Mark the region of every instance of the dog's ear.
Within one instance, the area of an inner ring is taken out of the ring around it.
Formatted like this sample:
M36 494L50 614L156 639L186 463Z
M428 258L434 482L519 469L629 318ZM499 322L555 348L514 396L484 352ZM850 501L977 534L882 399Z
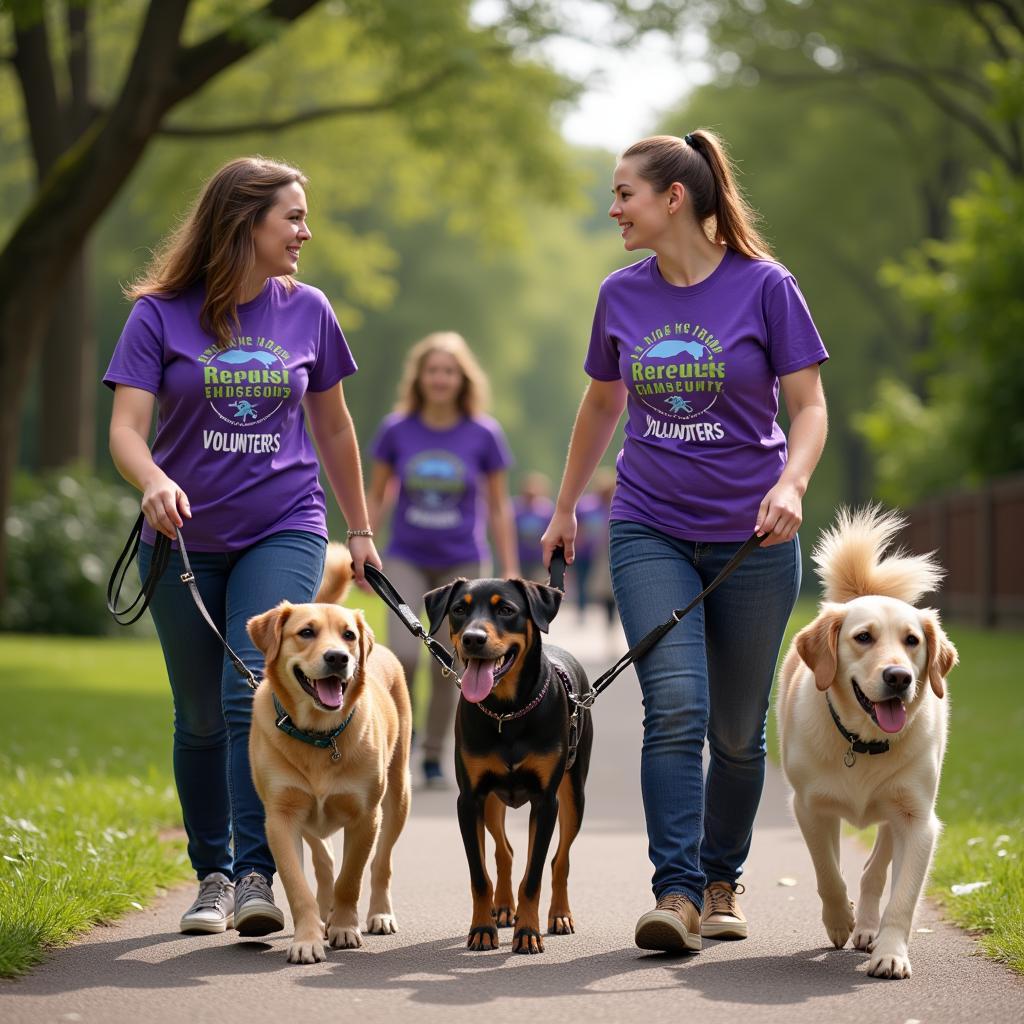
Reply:
M806 665L813 671L817 688L822 691L827 690L834 681L838 665L838 638L845 616L845 609L840 605L823 605L817 618L797 634L795 641L797 652Z
M283 600L278 606L248 620L246 628L253 643L264 655L267 662L271 663L276 659L279 652L284 625L294 606Z
M547 633L549 624L557 614L563 595L562 591L544 584L540 584L529 580L515 579L513 581L523 593L527 602L531 618L542 632Z
M944 679L958 662L958 652L940 625L938 614L932 609L919 610L922 627L926 637L928 656L927 670L931 687L937 697L942 698L945 692Z
M468 580L462 576L446 585L426 593L423 598L429 622L428 632L431 637L438 631L447 615L453 599Z
M360 671L365 672L369 656L375 644L375 634L367 622L363 610L356 610L355 615L358 630L359 642Z

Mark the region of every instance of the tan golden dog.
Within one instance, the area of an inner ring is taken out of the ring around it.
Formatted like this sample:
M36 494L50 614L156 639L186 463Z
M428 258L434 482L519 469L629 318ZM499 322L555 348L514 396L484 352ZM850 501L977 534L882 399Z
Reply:
M288 951L289 962L310 963L325 960L325 940L335 948L354 948L362 944L357 907L364 869L376 844L371 871L371 893L367 931L383 935L398 930L390 895L392 849L407 819L410 801L409 756L412 714L403 670L392 652L377 644L361 612L328 603L281 604L246 624L252 640L266 657L265 678L255 695L250 736L250 758L255 786L266 810L266 833L293 915L294 935ZM319 602L340 600L351 581L351 561L343 545L331 545ZM315 900L304 877L300 856L302 838L311 848L317 887ZM335 882L329 836L345 829L343 863Z
M934 610L915 608L912 603L937 586L943 572L931 556L883 555L904 521L875 507L851 513L844 510L813 552L826 597L815 620L796 636L782 667L777 708L784 771L794 790L794 812L813 860L826 933L837 948L843 947L852 934L855 947L870 952L867 973L875 977L908 978L911 974L908 946L910 930L941 826L934 809L946 739L945 677L958 660ZM863 872L856 915L839 868L840 818L862 828L878 822L877 839ZM893 889L883 915L879 911L890 860L894 863Z

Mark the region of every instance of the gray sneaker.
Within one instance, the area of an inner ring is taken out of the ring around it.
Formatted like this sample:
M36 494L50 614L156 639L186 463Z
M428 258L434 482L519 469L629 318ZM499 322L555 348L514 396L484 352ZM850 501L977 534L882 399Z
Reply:
M268 880L257 872L253 872L238 880L235 887L234 910L234 927L242 936L253 937L262 936L283 929L284 923L284 914L274 903L271 886Z
M233 924L234 891L236 887L223 873L215 872L200 880L197 898L181 918L180 931L185 934L209 934L222 933Z

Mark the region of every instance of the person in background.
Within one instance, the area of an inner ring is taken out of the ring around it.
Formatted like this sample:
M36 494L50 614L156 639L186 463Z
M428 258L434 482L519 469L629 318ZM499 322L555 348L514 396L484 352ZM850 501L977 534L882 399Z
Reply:
M507 473L512 458L500 424L486 414L489 390L487 379L463 337L453 332L436 332L425 337L412 347L406 358L395 411L382 421L372 445L373 465L367 496L371 528L376 530L392 509L389 542L386 549L389 576L400 593L416 607L421 595L458 577L476 578L490 574L492 562L487 540L488 524L504 575L518 575L519 567ZM440 763L442 748L453 727L458 691L452 679L444 677L438 664L431 658L431 689L422 746L424 784L430 788L447 785ZM400 660L411 688L423 645L393 617L388 618L388 644Z
M554 504L550 496L551 490L550 478L539 472L529 472L523 476L519 492L513 499L513 505L520 570L524 578L546 583L547 574L542 561L541 538L554 510Z
M587 599L590 604L596 605L603 610L607 627L606 634L610 642L614 642L617 632L614 628L618 620L609 566L609 540L610 512L616 484L615 471L607 468L599 468L594 475L592 491L595 505L590 517L590 523L593 530L591 567L589 571Z
M581 496L576 508L577 525L578 525L574 550L575 556L571 578L570 588L575 587L574 593L578 619L582 625L586 620L586 612L590 586L589 581L594 555L595 541L606 534L606 516L596 495L588 490Z
M611 510L610 567L617 606L630 646L701 593L754 531L765 539L729 578L636 664L644 705L641 778L656 906L638 919L634 938L639 947L679 953L700 950L702 937L745 939L749 926L736 898L764 780L766 718L778 652L799 589L801 502L826 440L827 416L819 369L827 354L793 275L773 258L738 187L723 142L712 132L699 129L681 138L654 136L628 147L613 171L611 217L617 222L627 251L650 249L653 255L611 274L601 285L584 369L590 379L577 415L554 515L543 539L546 563L558 544L570 560L577 531L576 505L627 409L625 441L617 459L617 484ZM789 413L788 437L777 421L780 392ZM701 767L705 738L711 747L707 779Z
M349 544L358 580L366 563L381 566L369 530L357 440L341 382L357 368L329 302L320 290L294 281L302 248L312 238L307 222L306 177L293 167L256 157L233 160L211 177L185 221L168 239L127 295L135 301L103 381L115 391L109 436L111 456L123 477L140 491L145 523L139 553L140 577L148 574L157 532L174 540L176 527L183 531L200 594L218 630L250 670L260 675L264 659L246 633L247 620L286 599L299 604L314 599L322 573L327 540L325 496L318 480L321 463L349 526ZM198 897L180 920L181 932L216 933L233 926L242 936L259 936L282 929L285 920L270 891L275 866L264 831L264 810L252 783L248 755L252 694L181 582L182 560L176 548L149 604L166 662L174 704L173 768L188 840L188 856L199 880ZM154 408L158 413L155 440L148 443Z

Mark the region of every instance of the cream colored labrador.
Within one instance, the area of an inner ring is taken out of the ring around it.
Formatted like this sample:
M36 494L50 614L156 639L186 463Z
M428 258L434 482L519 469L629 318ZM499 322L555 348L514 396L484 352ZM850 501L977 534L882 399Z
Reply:
M884 555L904 522L898 515L872 507L852 512L841 510L836 525L824 534L813 554L826 597L815 620L797 634L782 666L777 707L784 772L794 790L793 808L814 864L826 933L837 948L843 947L852 934L855 948L870 952L867 974L884 978L908 978L912 974L907 942L941 825L934 810L947 733L945 678L959 659L934 610L915 608L913 602L936 587L944 572L931 556ZM856 913L839 868L840 819L861 827L878 823L877 839L863 871ZM883 914L879 908L890 862L894 865L892 890Z

